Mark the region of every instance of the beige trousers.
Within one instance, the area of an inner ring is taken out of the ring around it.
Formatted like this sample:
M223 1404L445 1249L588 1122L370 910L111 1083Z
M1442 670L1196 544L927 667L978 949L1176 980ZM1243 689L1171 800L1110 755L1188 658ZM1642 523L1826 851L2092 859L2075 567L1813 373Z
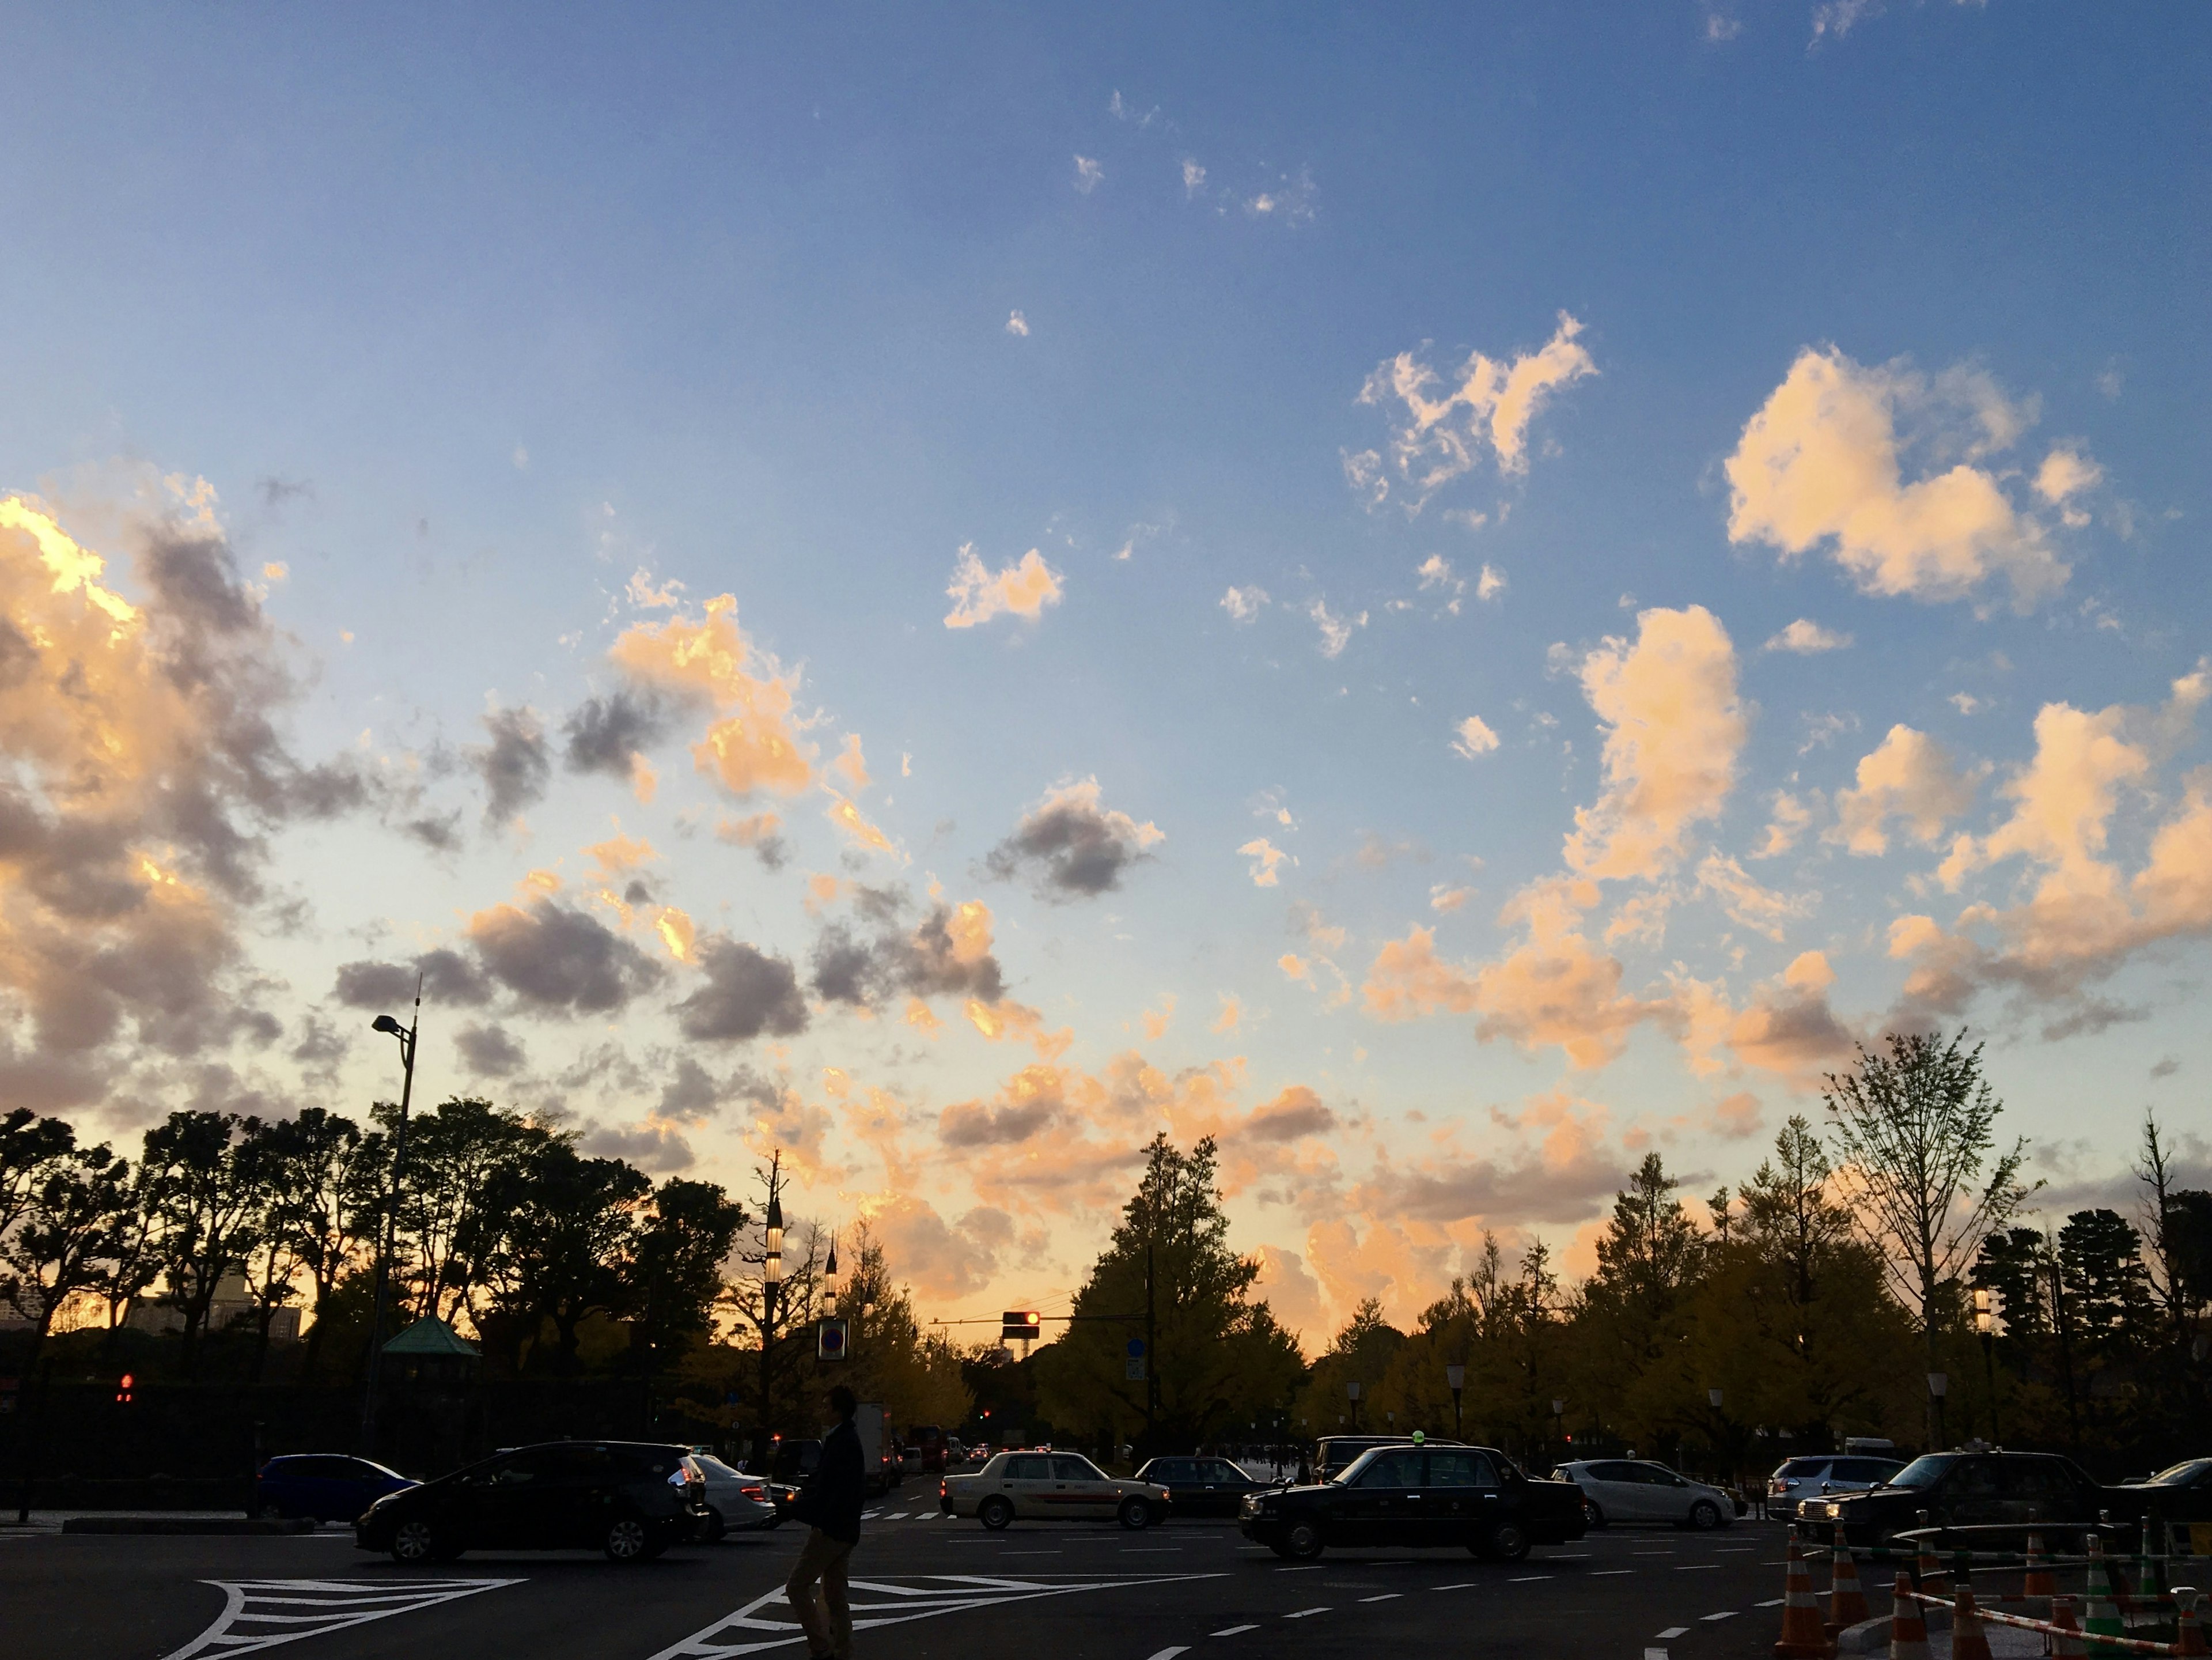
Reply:
M818 1528L812 1528L787 1582L786 1593L806 1633L812 1656L836 1656L837 1660L851 1660L852 1627L848 1590L848 1562L854 1545L830 1538Z

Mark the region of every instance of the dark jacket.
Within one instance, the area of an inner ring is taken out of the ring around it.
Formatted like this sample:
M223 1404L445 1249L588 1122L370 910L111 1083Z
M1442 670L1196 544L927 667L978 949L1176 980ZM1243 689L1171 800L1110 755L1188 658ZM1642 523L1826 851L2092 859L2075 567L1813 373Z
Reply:
M866 1497L866 1478L862 1444L854 1421L848 1418L823 1438L819 1462L790 1509L794 1518L818 1529L831 1539L856 1545L860 1535L860 1519Z

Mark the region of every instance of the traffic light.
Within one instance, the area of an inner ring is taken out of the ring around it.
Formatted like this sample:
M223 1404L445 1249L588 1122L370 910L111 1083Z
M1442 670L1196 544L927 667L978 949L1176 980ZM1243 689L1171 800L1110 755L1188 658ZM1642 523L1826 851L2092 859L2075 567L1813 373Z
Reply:
M132 1374L125 1373L120 1376L115 1398L116 1404L128 1406L133 1402L134 1377Z
M1041 1335L1041 1312L1017 1310L1002 1312L1002 1341L1034 1341Z

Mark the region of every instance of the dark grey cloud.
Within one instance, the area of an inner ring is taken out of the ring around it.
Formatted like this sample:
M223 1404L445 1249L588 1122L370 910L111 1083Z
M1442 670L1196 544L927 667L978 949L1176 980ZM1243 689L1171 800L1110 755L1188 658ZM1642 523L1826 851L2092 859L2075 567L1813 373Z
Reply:
M434 852L451 853L458 851L463 845L463 838L459 831L460 811L457 807L443 814L427 814L404 822L401 827L404 832Z
M661 964L590 914L543 898L525 909L505 904L477 917L470 935L485 971L525 1001L543 1007L602 1014L623 1007L635 996L657 985L665 974Z
M590 1128L581 1139L581 1150L590 1157L621 1159L650 1174L672 1174L688 1169L695 1163L694 1152L680 1134L663 1125L642 1123L630 1127L604 1126Z
M793 964L783 958L765 955L750 945L715 933L701 941L697 953L706 982L677 1006L679 1028L685 1037L699 1040L723 1042L750 1040L764 1032L789 1037L805 1029L809 1017Z
M1145 851L1147 841L1158 836L1149 825L1140 827L1124 813L1101 807L1095 786L1086 785L1059 789L1019 822L1012 833L988 855L987 868L998 879L1008 880L1027 874L1040 897L1057 902L1089 897L1117 889L1127 867L1151 856Z
M545 795L551 775L551 755L540 720L533 709L524 708L497 710L483 718L492 742L471 752L471 761L484 781L486 792L485 822L501 827Z
M1010 1145L1026 1140L1048 1126L1059 1114L1063 1104L1056 1096L1036 1095L995 1106L978 1101L949 1106L939 1116L939 1134L941 1142L951 1148Z
M2149 1076L2154 1079L2160 1079L2173 1075L2180 1070L2181 1063L2176 1056L2168 1055L2162 1058L2149 1068Z
M521 1070L526 1063L526 1055L523 1046L498 1025L473 1025L463 1027L453 1040L465 1067L473 1073L491 1077L505 1077Z
M276 508L295 499L312 499L316 492L312 480L293 480L276 476L266 476L257 481L255 489L267 508Z
M828 1000L870 1006L891 995L960 995L995 1002L1005 994L1001 968L992 953L962 961L951 930L954 910L940 902L911 931L902 927L896 913L904 897L864 889L859 908L863 916L884 924L867 938L842 921L825 927L817 940L811 958L813 990Z
M672 716L665 703L651 695L625 689L586 700L564 721L566 764L571 771L629 777L633 755L648 749L668 733Z
M346 1030L319 1012L311 1012L303 1019L301 1034L289 1053L307 1077L325 1083L334 1081L338 1070L351 1051L355 1041Z
M413 1001L419 975L424 1000L429 1006L480 1007L490 1000L495 988L470 957L442 946L423 953L406 964L363 960L343 964L337 970L333 994L338 1001L354 1007L398 1014Z
M653 1115L654 1118L687 1124L702 1122L716 1116L725 1104L743 1098L763 1106L773 1106L781 1095L775 1083L747 1066L738 1065L726 1078L717 1077L691 1055L680 1055L675 1058L673 1072L665 1085Z
M1294 1085L1273 1100L1257 1109L1242 1130L1244 1135L1264 1141L1287 1142L1306 1135L1322 1134L1336 1127L1338 1117L1310 1088Z

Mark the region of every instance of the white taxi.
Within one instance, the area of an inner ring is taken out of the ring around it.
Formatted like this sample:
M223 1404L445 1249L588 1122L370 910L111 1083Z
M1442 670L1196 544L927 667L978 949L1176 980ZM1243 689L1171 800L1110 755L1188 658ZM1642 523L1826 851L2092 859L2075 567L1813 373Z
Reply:
M999 1452L974 1474L945 1475L939 1483L939 1509L947 1515L978 1519L987 1529L1002 1529L1016 1520L1117 1520L1123 1528L1140 1531L1166 1518L1170 1501L1170 1489L1156 1484L1109 1476L1084 1456L1062 1451L1031 1450Z

